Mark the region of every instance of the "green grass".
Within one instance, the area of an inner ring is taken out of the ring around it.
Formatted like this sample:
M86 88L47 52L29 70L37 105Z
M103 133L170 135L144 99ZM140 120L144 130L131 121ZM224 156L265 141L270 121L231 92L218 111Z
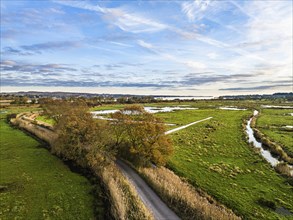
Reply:
M69 168L60 160L51 154L45 149L34 139L28 136L21 131L13 128L8 125L5 120L4 114L1 114L0 127L1 134L0 145L1 149L0 154L0 172L1 170L0 181L1 188L0 195L0 219L94 219L94 208L99 212L101 218L103 211L102 202L96 207L94 207L94 199L91 193L93 188L86 178L78 174L71 172ZM103 200L97 195L95 202ZM7 113L19 111L15 109Z
M283 149L292 157L293 157L293 131L292 129L288 129L282 128L287 125L293 126L293 117L288 113L293 113L293 109L262 109L261 113L257 120L256 126L258 127L260 131L266 135L272 140L282 145Z
M47 124L54 125L55 123L56 122L52 119L42 115L38 115L40 116L36 117L36 120L47 123Z
M273 201L278 207L282 206L293 211L293 204L289 202L293 200L292 187L287 184L285 179L276 173L262 157L254 152L252 148L245 142L244 135L241 124L242 118L251 115L251 111L229 111L213 109L205 109L201 110L181 111L171 113L165 113L161 115L168 123L179 123L184 124L213 115L213 119L192 126L171 135L175 146L175 153L169 162L169 167L178 174L188 179L194 185L203 189L218 200L246 219L268 219L287 218L278 214L271 209L260 205L258 201L262 199Z

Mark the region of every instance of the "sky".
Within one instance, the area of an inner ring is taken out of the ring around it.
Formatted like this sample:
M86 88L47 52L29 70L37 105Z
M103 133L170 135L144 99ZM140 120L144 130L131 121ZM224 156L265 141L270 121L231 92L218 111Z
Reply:
M214 96L234 94L268 94L276 92L293 92L292 56L292 18L293 4L291 0L251 0L247 1L239 0L204 0L181 1L155 0L117 0L113 1L77 0L29 0L1 0L1 67L1 92L24 91L55 91L151 95L177 95Z

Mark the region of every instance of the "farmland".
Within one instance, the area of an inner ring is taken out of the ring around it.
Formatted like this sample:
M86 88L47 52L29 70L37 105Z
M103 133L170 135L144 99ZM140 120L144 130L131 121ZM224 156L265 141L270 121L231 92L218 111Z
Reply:
M1 150L1 177L0 182L1 188L0 207L1 205L0 219L92 219L96 216L103 217L103 207L102 200L99 194L100 189L95 187L95 195L93 195L94 188L85 177L73 172L60 160L54 156L37 141L19 130L11 127L7 124L4 113L2 113L0 122L1 138L0 142ZM18 109L8 110L8 113L31 110L32 109Z

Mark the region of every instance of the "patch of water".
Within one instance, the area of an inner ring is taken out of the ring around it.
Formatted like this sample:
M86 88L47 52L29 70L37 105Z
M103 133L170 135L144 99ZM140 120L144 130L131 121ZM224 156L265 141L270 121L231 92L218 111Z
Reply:
M287 209L283 207L279 207L274 211L277 212L279 214L287 216L292 216L292 213Z
M169 112L171 112L179 110L194 110L199 108L184 107L177 106L173 107L144 107L145 111L146 111L150 113ZM101 115L114 113L120 111L118 110L98 110L100 111L95 111L91 112L94 116L95 117L97 115Z
M262 108L274 108L289 109L293 109L293 106L280 106L266 105L261 105Z
M91 113L94 115L98 115L109 114L114 113L120 111L118 110L99 110L97 111L92 111Z
M278 159L274 158L271 154L270 151L263 149L262 144L261 142L258 142L254 136L253 131L250 125L252 120L252 117L248 122L246 128L246 132L248 136L248 142L253 144L256 148L260 149L260 152L263 157L273 166L275 166L279 163Z
M239 111L244 110L248 110L246 109L242 109L232 106L228 106L226 107L219 107L219 109L224 110L234 110L238 111L241 110Z
M199 108L184 107L176 106L174 107L144 107L145 111L149 112L150 113L158 113L167 112L171 112L179 110L194 110Z
M193 100L191 99L199 100L208 99L212 99L215 97L211 96L185 96L187 97L181 96L178 97L172 96L169 97L167 96L163 97L155 97L155 99L166 100Z
M107 118L102 116L97 115L94 115L93 118L102 120L115 121L118 119Z
M283 127L293 129L293 126L289 125L287 125Z

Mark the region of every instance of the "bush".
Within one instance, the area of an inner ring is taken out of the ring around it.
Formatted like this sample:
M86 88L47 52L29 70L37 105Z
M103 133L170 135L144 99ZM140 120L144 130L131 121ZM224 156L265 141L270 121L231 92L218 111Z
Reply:
M283 162L279 163L275 166L275 169L277 172L286 176L291 176L291 170L287 163Z

